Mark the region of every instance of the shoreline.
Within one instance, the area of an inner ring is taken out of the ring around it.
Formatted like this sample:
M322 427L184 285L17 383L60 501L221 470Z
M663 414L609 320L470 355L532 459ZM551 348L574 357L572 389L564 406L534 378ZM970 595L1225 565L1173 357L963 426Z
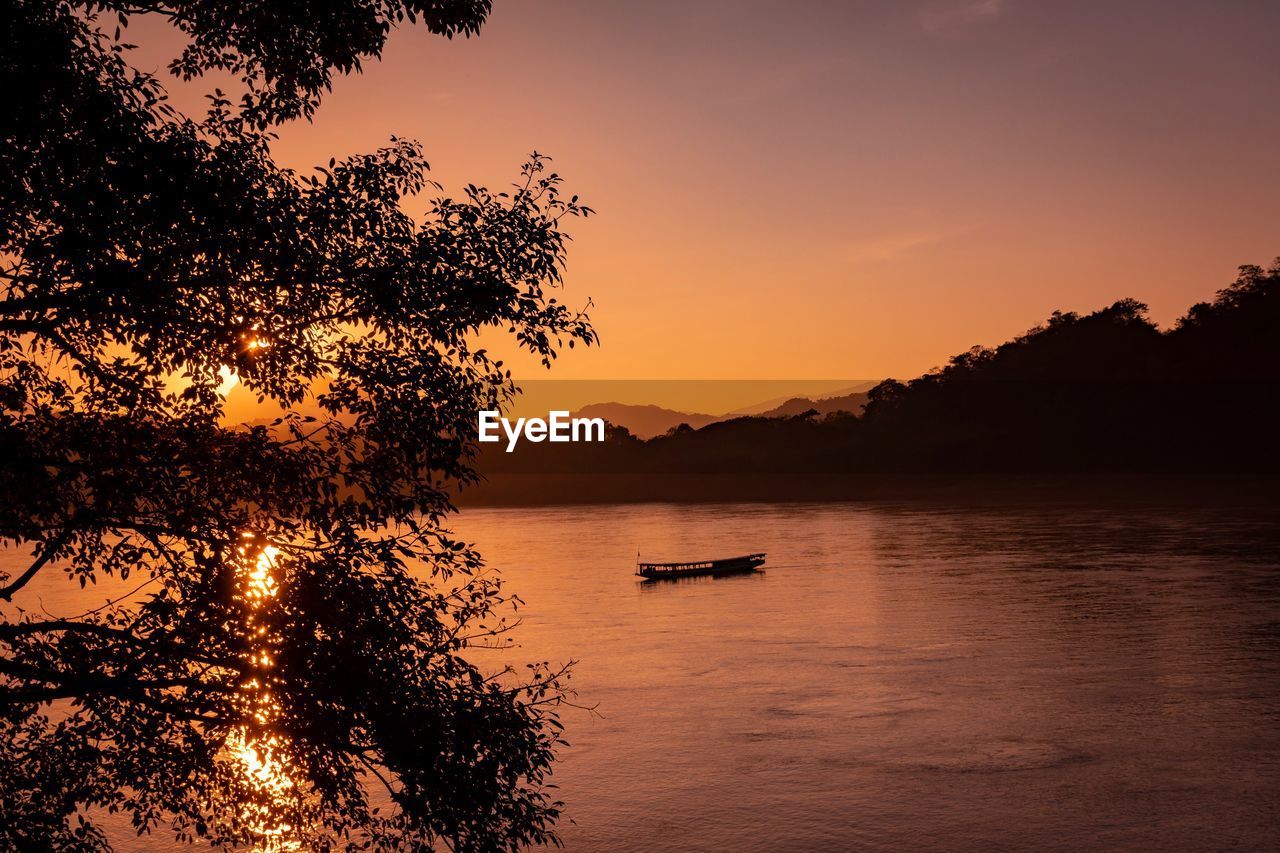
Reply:
M1178 506L1258 504L1280 506L1280 475L1170 475L1124 474L1001 475L855 474L806 475L750 474L537 474L509 473L491 475L453 496L457 507L514 507L670 503L805 503L901 501L927 503L940 502L995 506L1013 503L1042 505L1111 504Z

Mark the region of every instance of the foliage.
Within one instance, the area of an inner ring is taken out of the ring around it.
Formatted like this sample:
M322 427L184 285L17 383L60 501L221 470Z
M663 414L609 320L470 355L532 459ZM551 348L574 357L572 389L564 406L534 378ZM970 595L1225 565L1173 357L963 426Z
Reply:
M1109 473L1245 475L1280 472L1280 455L1273 437L1280 432L1280 263L1269 268L1242 266L1238 279L1211 302L1196 305L1171 329L1161 330L1146 317L1146 305L1129 298L1089 314L1055 312L1045 323L995 348L976 346L951 358L947 365L910 381L885 380L870 391L862 415L802 413L784 418L744 417L641 441L613 429L603 445L522 445L514 453L486 452L478 467L492 477L476 500L529 500L528 479L542 477L537 492L546 492L547 474L587 474L574 493L589 490L593 500L689 495L730 500L744 495L789 499L847 494L814 475L845 474L1066 474ZM649 484L606 474L691 474L687 482ZM719 487L702 475L738 477Z
M8 94L0 168L0 543L30 551L31 565L0 580L0 847L104 848L96 810L124 811L141 834L173 826L179 835L234 847L276 832L304 838L308 847L447 845L457 849L495 849L552 840L559 808L545 786L557 743L564 673L537 666L525 677L479 671L464 651L505 631L513 602L474 552L445 529L451 487L474 480L468 439L476 409L498 407L514 393L509 371L474 344L477 332L493 326L549 364L563 344L595 342L587 317L556 299L566 247L563 218L589 214L536 153L508 193L469 186L460 198L439 197L420 222L403 212L405 198L434 190L420 147L406 140L299 175L271 159L272 126L313 110L332 76L377 55L392 25L418 19L439 35L475 34L490 8L479 0L335 0L313 5L184 2L75 4L7 0L0 85ZM112 18L147 12L164 15L193 39L174 67L184 76L229 69L246 84L241 100L213 93L208 115L197 121L172 110L158 80L133 68ZM48 615L23 596L36 576L56 570L76 584L128 581L131 593L89 613ZM275 422L237 427L220 417L229 375L284 412Z

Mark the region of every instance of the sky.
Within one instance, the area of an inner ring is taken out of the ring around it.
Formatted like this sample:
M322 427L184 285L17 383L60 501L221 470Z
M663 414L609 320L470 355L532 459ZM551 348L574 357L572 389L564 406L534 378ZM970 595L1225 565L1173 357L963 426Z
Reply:
M574 306L590 300L602 347L565 353L552 374L557 379L742 379L911 378L975 344L998 345L1060 310L1091 311L1128 296L1150 304L1152 318L1164 325L1232 281L1239 264L1265 264L1280 253L1280 52L1280 3L1036 2L1029 0L926 0L919 2L497 0L479 38L447 41L411 28L394 32L381 61L337 82L314 120L284 127L275 151L282 163L301 168L381 146L393 134L423 142L436 179L455 190L467 182L508 185L529 151L543 151L598 216L574 224L564 300ZM171 58L179 44L159 21L136 21L129 29L143 67ZM198 92L171 81L178 105L194 108Z

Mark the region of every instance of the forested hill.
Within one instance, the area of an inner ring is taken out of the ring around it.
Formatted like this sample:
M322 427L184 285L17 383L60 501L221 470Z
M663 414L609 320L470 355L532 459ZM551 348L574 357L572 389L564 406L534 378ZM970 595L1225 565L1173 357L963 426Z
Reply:
M641 441L617 429L605 445L523 444L512 454L485 451L481 461L484 472L573 473L1057 473L1125 472L1243 474L1280 471L1280 263L1269 268L1243 267L1237 280L1208 303L1196 304L1171 329L1161 330L1146 317L1146 306L1129 298L1091 314L1055 313L1047 322L996 348L975 348L952 358L948 365L908 382L884 381L871 391L862 415L812 413L786 418L740 418Z

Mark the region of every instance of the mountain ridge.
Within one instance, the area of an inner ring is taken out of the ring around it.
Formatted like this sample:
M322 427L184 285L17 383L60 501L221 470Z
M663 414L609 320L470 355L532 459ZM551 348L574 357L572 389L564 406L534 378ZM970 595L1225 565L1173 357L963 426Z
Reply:
M860 390L849 393L815 398L801 396L785 398L775 398L758 404L721 415L675 410L651 404L629 404L614 402L593 403L573 411L575 417L600 417L612 425L622 427L637 438L646 439L663 435L684 424L696 430L712 424L744 417L773 418L794 416L812 410L821 415L844 411L855 415L860 413L868 400L868 391ZM771 408L760 408L772 404Z

